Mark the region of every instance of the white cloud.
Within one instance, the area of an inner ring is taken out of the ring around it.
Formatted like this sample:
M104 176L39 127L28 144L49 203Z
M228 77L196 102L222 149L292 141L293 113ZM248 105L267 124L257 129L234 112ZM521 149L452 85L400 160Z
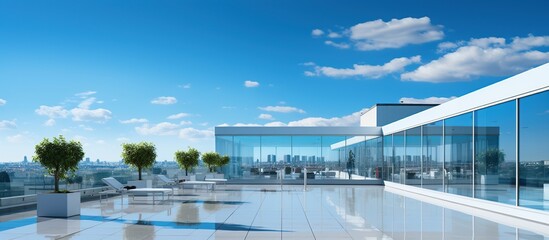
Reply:
M143 123L147 123L148 121L147 119L141 118L133 118L131 119L118 121L121 123L124 124Z
M471 39L470 41L457 44L458 48L420 67L413 71L401 74L401 79L405 80L427 82L444 82L465 81L474 79L483 76L509 76L526 70L535 66L543 64L549 61L549 53L533 49L537 47L545 47L549 46L549 36L538 37L530 35L524 38L515 37L509 44L504 38L491 37L487 38Z
M268 126L272 127L281 126L359 126L361 113L368 109L361 109L363 110L345 116L339 117L328 118L318 117L312 117L306 118L299 120L286 123L278 121L268 123L263 125L250 123L252 124L237 123L232 126ZM217 126L231 126L225 123Z
M172 119L170 120L178 119L190 116L190 114L186 113L177 113L179 114L174 114L167 117L167 119Z
M181 126L190 125L192 125L192 122L190 121L182 121L178 124Z
M8 102L6 100L2 99L0 99L0 106L2 106L6 104Z
M411 44L419 44L439 40L443 38L444 34L440 26L432 25L429 17L416 18L408 17L401 19L393 19L387 22L380 19L373 21L366 22L358 24L350 28L350 39L354 41L357 49L365 51L373 50L377 50L389 48L399 48Z
M452 100L456 98L457 97L453 96L448 98L446 97L430 97L422 99L412 98L405 97L401 98L400 98L399 102L403 103L424 104L441 104L448 101Z
M54 126L56 122L54 119L47 119L49 120L45 121L43 125L49 127Z
M24 141L24 136L20 134L16 134L18 135L8 136L7 135L6 140L11 143L20 143Z
M183 139L187 139L194 140L202 139L213 138L214 136L214 132L211 130L201 130L193 128L184 128L179 131L179 137Z
M189 83L180 85L178 86L184 89L190 89L191 88L191 84Z
M275 121L277 122L271 122L264 125L265 126L273 127L280 126L286 126L288 125L284 123L279 121Z
M160 136L171 135L175 135L177 134L177 130L180 128L178 124L175 124L167 122L162 122L155 125L150 125L146 123L139 127L135 127L136 132L142 135L156 135Z
M324 43L327 45L342 49L346 49L350 48L350 45L346 43L336 43L330 40L326 40Z
M222 109L234 109L237 107L231 106L222 106Z
M112 114L111 111L102 108L96 109L90 110L92 109L77 108L73 108L75 109L71 109L72 119L75 121L91 121L100 122L100 123L108 121L110 119Z
M155 104L166 105L173 104L177 103L177 99L174 97L167 96L164 96L156 98L150 101L152 102L150 103Z
M327 36L330 38L341 38L342 36L341 34L334 32L330 32Z
M392 59L391 61L382 65L366 65L354 64L352 68L338 68L322 66L315 66L315 72L307 71L305 73L306 76L324 76L338 78L358 77L371 78L376 79L390 74L404 71L405 67L412 64L421 62L421 57L420 55L409 58L404 57Z
M314 36L319 37L317 36L322 36L324 33L324 31L320 29L316 29L312 30L311 34Z
M102 145L106 143L104 140L98 140L97 139L96 144Z
M244 82L244 86L248 88L252 88L257 87L261 84L258 83L260 82L247 80Z
M234 124L234 126L241 127L249 127L262 126L261 124L245 123L236 123L238 124Z
M296 112L301 113L305 113L305 111L301 109L295 108L297 107L283 106L267 106L265 107L259 107L260 110L272 112L287 113Z
M121 142L128 142L131 140L128 138L124 137L120 137L116 139L116 141Z
M1 122L0 120L0 130L7 129L15 129L17 126L15 122L15 121L2 120Z
M347 37L348 43L330 44L326 42L327 45L331 45L336 47L347 46L342 44L353 44L356 49L363 51L368 51L385 49L390 48L400 48L412 44L419 44L439 40L445 36L442 30L442 26L432 25L429 17L416 18L408 17L407 18L395 19L386 22L381 19L366 22L358 24L347 29L344 29L340 32L330 32L327 37L334 38ZM312 36L321 36L324 34L316 35Z
M257 117L260 119L269 120L274 120L274 117L272 115L268 114L261 114Z
M207 126L210 124L208 122L204 122L199 124L202 126Z
M439 44L438 43L437 52L438 53L444 53L450 50L457 49L455 48L459 47L460 43L447 42L443 42Z
M85 91L87 92L83 92L75 94L75 96L82 98L87 98L92 95L96 94L96 92L94 91Z
M287 124L287 126L359 126L361 113L367 109L363 109L359 111L352 114L341 117L326 118L318 117L312 117L303 119L296 121L292 121Z
M43 105L34 111L39 115L46 116L50 118L50 119L57 118L65 118L69 115L69 111L60 106L47 106Z
M92 104L96 102L96 99L93 97L89 98L87 98L82 101L78 106L78 108L89 109Z

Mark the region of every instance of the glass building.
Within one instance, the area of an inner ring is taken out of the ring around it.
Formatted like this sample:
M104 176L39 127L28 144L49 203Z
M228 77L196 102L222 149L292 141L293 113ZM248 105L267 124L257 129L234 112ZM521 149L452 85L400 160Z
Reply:
M232 179L301 179L305 177L303 170L307 167L307 178L313 180L364 180L379 179L385 181L385 185L431 194L437 192L465 198L494 203L498 206L508 206L549 211L549 106L549 63L440 105L418 104L378 104L361 115L361 127L216 127L216 151L231 157L231 164L224 171Z

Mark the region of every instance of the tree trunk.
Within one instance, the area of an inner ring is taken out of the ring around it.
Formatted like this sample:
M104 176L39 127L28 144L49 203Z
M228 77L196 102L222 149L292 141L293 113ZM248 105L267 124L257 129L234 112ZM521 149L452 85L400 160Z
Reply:
M142 180L141 168L139 166L138 171L138 175L139 173L138 177L139 175L138 180Z
M58 171L55 171L54 174L54 192L59 192L59 175Z
M188 175L188 168L185 168L185 173L187 177Z

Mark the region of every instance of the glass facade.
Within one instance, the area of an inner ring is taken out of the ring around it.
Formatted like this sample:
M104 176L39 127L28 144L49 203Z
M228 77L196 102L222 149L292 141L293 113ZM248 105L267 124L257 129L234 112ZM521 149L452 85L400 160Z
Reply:
M233 178L267 178L269 171L273 178L279 169L285 169L284 178L304 178L301 169L307 167L311 172L309 178L318 179L377 179L501 203L549 211L549 150L547 138L549 134L549 91L543 92L471 111L380 137L350 136L218 136L216 142L218 152L231 156L231 164L229 176Z
M232 179L302 179L306 176L303 168L307 168L307 179L335 179L360 180L369 178L381 179L383 174L382 141L381 137L376 138L361 136L218 136L216 140L216 149L219 154L230 156L231 162L225 173Z

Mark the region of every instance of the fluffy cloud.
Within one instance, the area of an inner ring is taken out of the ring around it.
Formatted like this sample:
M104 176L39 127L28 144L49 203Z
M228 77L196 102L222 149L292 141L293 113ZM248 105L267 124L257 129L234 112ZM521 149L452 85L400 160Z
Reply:
M432 25L429 17L416 18L408 17L401 19L393 19L387 22L380 19L366 22L358 24L347 29L343 29L341 32L330 32L327 37L332 38L347 37L348 43L342 43L324 42L328 45L337 47L353 45L357 49L363 51L368 51L385 49L390 48L400 48L412 44L419 44L439 40L445 36L442 30L442 26ZM319 29L314 29L323 32L318 35L312 34L317 37L322 36L324 32Z
M320 29L315 29L313 30L312 30L311 34L314 36L322 36L324 33L325 32Z
M45 121L43 125L49 127L54 126L56 122L54 119L47 119L49 120Z
M50 119L57 118L65 118L69 115L69 111L65 109L61 106L47 106L43 105L34 111L39 115L46 116L50 118Z
M7 129L15 129L17 126L15 122L15 121L2 120L1 122L0 120L0 130Z
M193 128L184 128L179 131L179 137L183 139L187 139L194 140L209 138L213 138L214 134L215 133L211 130L201 130Z
M136 132L142 135L157 135L161 136L170 135L177 135L177 130L181 127L177 124L175 124L167 122L162 122L155 125L150 125L147 123L139 127L135 127Z
M181 126L190 125L192 125L192 122L190 121L182 121L178 124Z
M124 137L120 137L116 139L116 141L121 142L128 142L131 140L128 138Z
M248 88L252 88L257 87L261 84L258 83L260 82L247 80L244 82L244 86Z
M96 94L98 92L92 91L85 91L87 92L83 92L75 94L75 96L82 98L87 98L92 95Z
M110 119L112 114L111 111L102 108L96 109L74 108L75 109L71 109L72 119L75 121L93 121L102 123L105 122Z
M310 71L306 71L305 74L307 76L324 76L338 78L359 77L376 79L390 74L404 71L405 67L412 64L418 63L422 60L420 55L409 58L404 57L392 59L391 61L386 63L382 65L366 65L354 64L352 68L338 68L322 66L314 66L314 72Z
M300 113L305 113L305 111L301 109L295 108L297 107L283 106L267 106L265 107L259 107L260 110L272 112L287 113L297 112Z
M430 97L422 99L412 98L404 97L399 100L401 103L420 104L441 104L448 101L452 100L456 98L457 97L453 96L448 98L446 97Z
M2 99L0 99L0 106L2 106L6 104L8 102L6 100Z
M177 103L177 99L175 97L165 96L161 96L163 97L159 97L152 100L151 101L152 104L168 105Z
M361 109L363 110L345 116L329 118L315 117L306 118L299 120L286 123L278 121L268 123L263 125L257 124L249 124L237 123L232 126L268 126L272 127L283 126L359 126L361 113L368 109ZM231 126L225 123L217 126Z
M120 123L125 124L142 123L147 123L148 121L147 119L141 118L137 119L139 118L134 118L126 120L121 120Z
M178 119L190 116L190 114L186 113L177 113L179 114L174 114L167 117L167 119L172 119L170 120Z
M190 89L191 88L191 84L189 83L181 85L178 86L184 89Z
M269 120L274 120L274 117L272 115L268 114L261 114L257 117L260 119Z
M336 43L330 40L326 40L324 43L327 45L342 49L346 49L350 48L350 45L346 43Z
M452 44L446 43L439 45L439 51L450 51L439 58L428 63L420 67L413 71L401 74L401 79L405 80L427 82L442 82L465 81L471 80L483 76L506 76L515 74L549 61L549 52L534 50L534 48L545 47L549 46L549 36L536 37L531 35L523 38L515 37L509 43L506 39L493 37L473 39L467 42L460 42Z

